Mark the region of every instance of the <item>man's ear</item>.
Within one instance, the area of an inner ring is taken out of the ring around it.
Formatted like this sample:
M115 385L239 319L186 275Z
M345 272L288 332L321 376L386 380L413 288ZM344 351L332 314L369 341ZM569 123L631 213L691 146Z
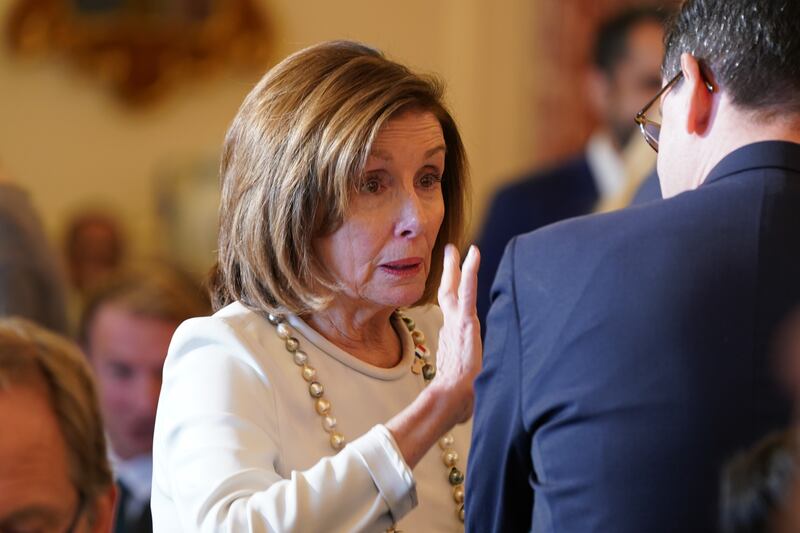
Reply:
M117 490L116 485L112 483L108 489L95 500L93 519L90 529L93 533L106 533L113 530L115 515L115 505L117 498Z
M604 122L608 114L608 106L610 89L610 81L606 73L594 66L589 66L584 73L584 87L586 98L596 118Z
M681 58L681 66L686 86L684 90L689 92L686 129L688 133L700 136L704 135L709 129L713 113L713 95L707 86L697 59L688 53L682 53Z

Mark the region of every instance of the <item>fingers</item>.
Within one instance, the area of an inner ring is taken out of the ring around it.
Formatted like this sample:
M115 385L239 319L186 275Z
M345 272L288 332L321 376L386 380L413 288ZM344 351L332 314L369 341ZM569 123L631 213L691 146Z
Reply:
M477 277L480 261L480 252L476 246L471 245L462 266L461 275L458 291L459 303L461 310L469 314L475 313L477 293Z
M438 293L439 306L443 309L452 307L458 304L456 298L461 276L459 265L459 253L455 246L451 244L447 244L445 248L444 260L442 277Z

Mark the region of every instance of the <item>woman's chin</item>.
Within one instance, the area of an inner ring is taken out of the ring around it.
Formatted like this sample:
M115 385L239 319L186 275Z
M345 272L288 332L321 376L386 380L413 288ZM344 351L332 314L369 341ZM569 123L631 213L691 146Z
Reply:
M399 287L388 289L386 293L378 300L384 302L386 307L397 308L403 308L410 307L417 303L422 298L424 291L424 286L421 288L407 287L399 288Z

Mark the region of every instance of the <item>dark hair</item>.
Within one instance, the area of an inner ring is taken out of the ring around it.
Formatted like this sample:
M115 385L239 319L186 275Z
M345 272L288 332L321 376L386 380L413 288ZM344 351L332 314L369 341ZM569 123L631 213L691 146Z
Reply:
M722 476L720 506L721 532L726 533L756 533L770 531L771 522L782 506L795 478L797 471L797 435L793 429L769 435L759 442L751 449L736 456L725 466Z
M714 77L713 81L729 94L734 104L741 108L760 112L768 117L781 112L800 113L800 3L796 0L687 0L671 24L666 39L666 52L663 68L665 79L674 76L680 68L680 55L685 52L692 53Z
M667 16L663 11L652 7L639 7L625 10L602 23L596 35L593 52L593 62L595 66L610 76L618 64L626 57L628 50L628 38L631 30L641 23L652 22L662 25L666 24Z

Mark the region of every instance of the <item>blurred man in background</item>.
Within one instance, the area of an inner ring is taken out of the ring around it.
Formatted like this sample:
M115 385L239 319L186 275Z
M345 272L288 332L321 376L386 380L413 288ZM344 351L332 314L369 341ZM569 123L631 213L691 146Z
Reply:
M111 215L104 212L91 210L80 213L68 222L65 237L65 252L70 281L78 294L84 296L96 287L104 283L121 269L125 251L124 236L119 222Z
M26 192L13 184L0 168L0 316L14 315L24 317L61 334L68 334L65 279L59 259L50 247L39 219Z
M90 369L78 348L62 338L23 319L0 319L0 486L0 532L36 531L40 532L105 533L112 527L115 492L112 476L106 455L106 443L95 388Z
M601 26L596 37L591 66L587 75L587 96L599 121L599 126L589 140L584 153L555 167L528 175L499 191L490 206L479 241L482 258L478 289L478 315L484 325L489 306L490 289L505 246L512 237L564 219L591 213L601 202L611 201L641 181L653 168L655 157L639 142L630 142L636 128L632 118L638 110L661 86L660 67L663 55L663 29L665 15L656 9L638 8L620 13Z
M127 273L110 280L89 297L80 325L80 341L94 369L99 385L100 403L107 425L109 452L120 493L115 533L144 533L152 530L149 501L152 471L152 438L158 398L160 391L163 365L173 333L183 320L209 313L209 302L200 288L184 275L162 267Z

